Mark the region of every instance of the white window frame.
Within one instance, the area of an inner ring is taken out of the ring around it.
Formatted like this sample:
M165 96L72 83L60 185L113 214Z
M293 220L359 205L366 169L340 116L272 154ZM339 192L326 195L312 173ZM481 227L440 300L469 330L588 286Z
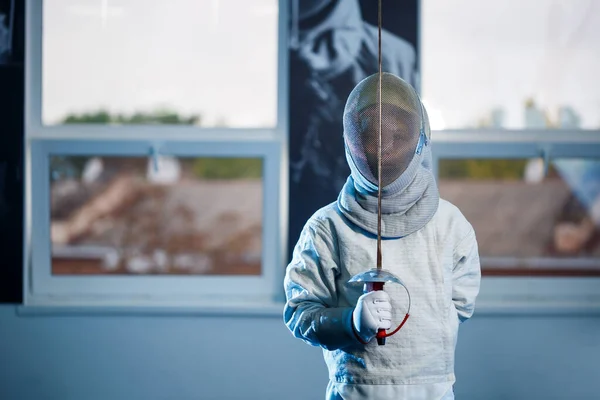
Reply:
M600 131L565 129L531 129L513 130L493 129L437 130L432 133L432 142L433 164L436 175L439 176L439 159L518 159L543 158L548 162L553 159L584 158L600 160ZM555 310L596 309L600 306L600 277L562 277L508 276L498 277L483 275L478 305L485 310L505 310L512 312L527 309ZM482 265L486 258L482 257Z
M24 304L37 306L90 305L131 306L153 306L157 305L239 307L273 305L283 300L284 250L287 239L287 179L288 73L287 34L288 0L279 0L277 62L277 125L271 129L207 128L172 125L146 125L124 126L75 124L51 126L43 126L42 119L42 23L43 0L34 0L26 3L26 41L25 171ZM50 193L48 156L55 155L154 156L158 155L188 157L260 157L263 161L263 181L261 274L257 276L66 276L52 276L51 271L51 253L49 197Z

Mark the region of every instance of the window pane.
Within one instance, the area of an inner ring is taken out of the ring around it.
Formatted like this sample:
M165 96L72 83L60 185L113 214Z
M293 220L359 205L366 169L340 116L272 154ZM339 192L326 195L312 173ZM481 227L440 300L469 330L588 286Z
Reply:
M533 273L543 271L550 272L559 270L600 272L600 161L594 160L563 159L553 161L545 178L542 160L494 160L468 159L464 160L441 160L439 164L440 188L441 196L457 206L475 228L483 269L528 269Z
M45 0L43 12L43 124L58 124L66 122L105 123L176 123L195 124L204 127L272 127L276 125L277 93L278 0L181 0L159 1L135 0Z
M454 129L486 127L519 129L524 128L569 128L600 129L600 81L597 77L600 70L600 2L593 0L510 0L502 1L460 0L425 0L422 4L422 89L434 129Z
M61 275L102 274L181 274L256 275L261 273L262 211L263 197L262 158L213 158L181 159L162 157L156 165L148 158L70 157L52 156L50 160L51 200L52 273Z

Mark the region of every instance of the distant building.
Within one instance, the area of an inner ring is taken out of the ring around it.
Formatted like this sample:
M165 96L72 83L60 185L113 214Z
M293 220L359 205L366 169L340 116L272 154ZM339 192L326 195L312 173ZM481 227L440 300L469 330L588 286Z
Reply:
M494 108L491 113L491 128L504 128L505 111L501 108Z
M545 112L542 110L538 109L535 103L532 99L528 99L525 104L524 117L525 121L524 128L535 129L542 129L547 128L547 120Z
M574 109L569 106L563 106L559 108L558 115L558 124L560 128L579 128L581 123L581 119L578 113Z

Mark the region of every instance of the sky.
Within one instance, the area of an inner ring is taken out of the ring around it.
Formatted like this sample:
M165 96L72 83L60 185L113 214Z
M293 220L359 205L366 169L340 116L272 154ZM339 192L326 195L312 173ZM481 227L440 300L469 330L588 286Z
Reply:
M431 122L434 128L462 128L474 124L497 106L505 111L505 128L524 128L524 103L527 98L532 97L538 106L548 111L552 117L560 106L570 106L580 115L582 127L600 130L600 2L596 0L423 0L421 40L422 46L422 83L423 97L436 120Z
M277 0L179 0L159 1L137 0L48 0L44 2L43 76L43 119L45 123L57 123L67 114L104 108L114 112L150 111L159 108L169 108L184 114L201 113L205 125L216 125L224 119L230 126L259 127L275 126L276 120L277 56Z
M68 114L100 109L125 113L170 108L184 114L200 113L208 127L223 121L233 127L268 127L276 124L277 44L277 0L172 0L168 1L128 0L48 0L44 2L43 117L45 123L57 123ZM502 108L505 114L504 128L524 128L524 102L529 97L553 116L560 106L570 106L580 115L582 128L600 129L600 1L594 0L422 0L421 41L422 89L434 129L472 127L495 108Z

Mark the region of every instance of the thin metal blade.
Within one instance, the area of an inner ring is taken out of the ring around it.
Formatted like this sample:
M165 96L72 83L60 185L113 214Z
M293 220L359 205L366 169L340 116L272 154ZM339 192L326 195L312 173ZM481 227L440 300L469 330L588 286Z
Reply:
M378 211L377 220L377 269L382 270L381 232L381 199L382 173L382 106L381 102L382 82L382 53L381 49L382 15L382 0L378 0L378 70L379 74L378 91L379 127L378 138L379 136L378 145L378 204L377 213Z

